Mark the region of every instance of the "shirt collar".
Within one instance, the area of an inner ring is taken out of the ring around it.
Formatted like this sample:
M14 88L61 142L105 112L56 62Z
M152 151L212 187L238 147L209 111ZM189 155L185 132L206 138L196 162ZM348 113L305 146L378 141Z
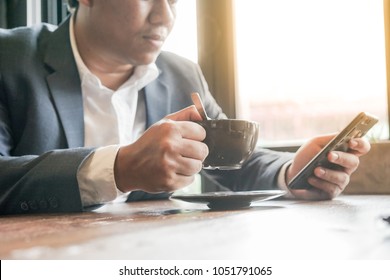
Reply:
M152 64L136 66L134 72L131 76L119 89L135 85L138 91L154 80L158 77L159 71L155 63L150 63ZM78 70L82 84L88 76L93 82L101 88L105 88L102 84L99 78L90 71L84 63L80 55L78 50L74 32L74 22L75 18L73 14L70 23L70 41L72 50Z

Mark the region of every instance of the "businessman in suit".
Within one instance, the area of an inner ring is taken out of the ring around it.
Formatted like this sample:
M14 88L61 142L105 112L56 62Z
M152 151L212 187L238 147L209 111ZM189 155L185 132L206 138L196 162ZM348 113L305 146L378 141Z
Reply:
M172 192L189 184L202 167L202 162L208 153L207 147L202 141L205 137L205 130L194 122L202 118L191 104L190 92L199 92L205 104L207 113L213 118L226 117L209 92L206 82L198 66L173 54L161 52L161 48L174 23L176 1L161 0L149 1L136 0L130 1L79 0L68 2L73 9L72 15L57 28L44 24L34 27L0 31L0 214L12 214L46 212L76 212L95 207L122 197L129 201L166 198ZM329 141L331 136L313 138L295 154L274 152L258 148L242 169L234 171L201 171L218 183L233 190L244 190L286 188L286 184L315 153ZM334 152L329 154L328 159L340 167L336 169L317 168L309 181L315 187L311 190L295 191L289 194L300 199L331 199L342 192L359 163L359 156L366 154L371 147L365 139L350 141L350 153Z

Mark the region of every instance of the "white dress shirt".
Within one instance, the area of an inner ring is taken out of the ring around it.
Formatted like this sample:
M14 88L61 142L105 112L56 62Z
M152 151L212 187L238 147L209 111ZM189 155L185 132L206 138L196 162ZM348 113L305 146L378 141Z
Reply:
M156 79L159 73L155 64L141 66L137 66L129 79L115 91L108 88L103 85L98 77L87 68L79 54L74 34L73 18L70 22L70 35L71 45L80 77L83 102L84 116L85 141L84 145L87 147L100 147L91 154L82 164L79 169L77 176L83 206L88 206L108 202L117 198L121 193L116 187L114 175L114 164L116 156L120 146L129 144L138 139L141 134L145 131L146 123L146 115L145 102L142 96L139 98L139 91L149 83Z

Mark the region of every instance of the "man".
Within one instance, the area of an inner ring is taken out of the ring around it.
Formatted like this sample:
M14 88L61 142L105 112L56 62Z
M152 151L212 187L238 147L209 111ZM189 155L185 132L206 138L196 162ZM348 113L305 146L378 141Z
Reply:
M194 122L201 119L190 100L191 92L199 92L204 102L208 115L213 118L226 117L210 94L198 66L173 54L161 52L161 48L174 23L176 1L160 0L149 1L137 0L81 0L68 2L75 9L74 14L56 29L48 25L0 31L0 155L0 214L80 211L106 203L127 194L128 201L168 197L169 193L190 184L196 174L201 171L202 162L208 153L207 146L201 142L205 136L205 130ZM224 186L234 190L286 188L286 184L332 136L325 136L312 139L295 154L279 153L258 149L239 171L204 171L204 174ZM309 181L314 186L312 190L293 191L292 195L300 199L331 199L342 192L359 163L359 157L369 151L370 145L366 140L359 139L349 142L351 153L331 152L327 159L341 167L336 170L317 168Z

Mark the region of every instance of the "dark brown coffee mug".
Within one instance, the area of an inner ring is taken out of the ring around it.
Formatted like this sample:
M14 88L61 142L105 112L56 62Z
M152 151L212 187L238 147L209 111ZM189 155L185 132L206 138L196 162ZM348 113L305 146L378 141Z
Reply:
M216 120L206 120L198 122L206 131L206 137L203 142L209 147L209 154L203 163L203 169L217 169L224 170L237 169L241 168L243 163L247 160L254 150L257 142L259 131L259 124L255 122L243 120L231 119L220 119Z

